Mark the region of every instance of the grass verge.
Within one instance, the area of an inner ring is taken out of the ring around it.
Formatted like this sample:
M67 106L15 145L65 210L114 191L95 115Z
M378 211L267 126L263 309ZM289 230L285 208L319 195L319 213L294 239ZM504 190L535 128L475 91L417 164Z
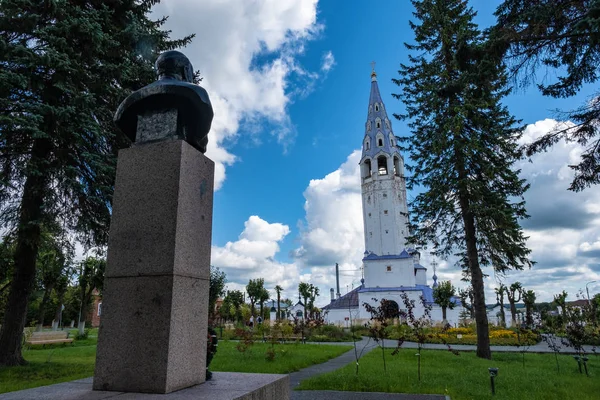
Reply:
M23 366L11 367L0 367L0 393L4 393L58 383L93 376L95 363L96 349L96 338L76 341L71 345L34 346L24 351L24 357L29 363ZM267 361L266 354L271 344L257 343L252 346L244 353L240 353L236 348L237 342L221 341L216 355L211 364L212 371L271 373L289 373L340 355L351 348L351 346L296 344L274 345L275 353L273 361Z
M480 399L526 399L530 400L575 399L579 400L598 399L600 371L600 357L591 355L588 363L589 377L584 374L580 374L576 363L572 356L564 355L559 356L560 374L557 370L554 354L525 354L525 365L521 353L493 353L493 360L485 360L477 358L474 352L463 352L456 356L449 352L428 350L422 352L421 381L417 379L417 358L414 349L404 349L396 356L391 355L392 350L386 350L387 373L383 371L382 352L377 348L360 359L358 377L355 373L355 365L348 365L336 371L303 381L297 390L329 390L437 394L448 394L453 400ZM496 380L496 396L491 395L488 367L499 367L499 374Z
M211 371L236 372L263 373L273 373L284 374L300 370L312 365L321 363L338 356L350 350L353 346L308 344L294 343L278 344L274 345L274 357L272 361L267 359L267 351L272 348L270 343L255 343L242 353L236 349L237 342L220 341L218 350L210 366Z

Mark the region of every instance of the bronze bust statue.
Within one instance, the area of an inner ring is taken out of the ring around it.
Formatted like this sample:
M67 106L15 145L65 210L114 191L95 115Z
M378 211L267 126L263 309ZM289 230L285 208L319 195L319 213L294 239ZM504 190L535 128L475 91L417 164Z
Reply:
M147 142L164 140L176 138L183 139L201 152L205 153L208 140L207 136L214 116L212 107L206 90L199 86L192 83L193 77L193 69L189 60L183 53L176 51L166 51L159 56L155 64L158 76L158 80L131 94L119 105L114 118L116 125L134 142ZM145 134L140 121L145 121L146 128L153 130L152 135ZM169 124L169 120L154 117L169 114L173 126L160 126Z

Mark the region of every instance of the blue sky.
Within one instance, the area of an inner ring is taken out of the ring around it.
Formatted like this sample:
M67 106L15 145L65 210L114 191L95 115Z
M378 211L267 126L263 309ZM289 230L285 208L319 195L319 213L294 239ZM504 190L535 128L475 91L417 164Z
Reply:
M216 190L213 223L213 264L227 272L230 289L242 288L249 278L264 277L268 288L281 283L287 296L294 297L299 280L314 282L321 288L321 305L327 302L327 295L334 280L334 263L338 261L344 270L342 287L359 283L360 255L364 252L359 181L357 177L357 152L364 134L370 83L371 61L376 61L379 87L388 112L402 112L402 104L390 95L401 90L390 81L397 76L398 64L408 59L403 42L412 42L413 35L408 24L412 9L409 1L367 1L269 0L250 2L243 0L168 0L155 9L156 15L170 15L167 26L177 36L196 32L196 40L184 51L204 77L203 85L209 91L216 114L207 155L217 162ZM503 277L491 276L487 283L488 303L492 288L500 282L522 281L527 288L538 290L541 300L551 300L551 295L565 288L573 295L589 281L600 278L600 222L596 188L580 195L566 192L570 173L566 165L578 157L577 145L560 143L554 151L534 158L532 163L522 163L524 176L532 181L532 191L527 200L532 218L528 223L534 257L542 261L539 268ZM506 101L511 112L529 126L524 140L531 140L553 127L554 109L573 107L592 93L587 87L578 98L559 101L542 97L533 87L513 93ZM478 13L477 21L483 29L493 22L493 12L499 0L470 1ZM457 269L442 260L438 275L462 286ZM402 121L392 121L396 135L410 134Z

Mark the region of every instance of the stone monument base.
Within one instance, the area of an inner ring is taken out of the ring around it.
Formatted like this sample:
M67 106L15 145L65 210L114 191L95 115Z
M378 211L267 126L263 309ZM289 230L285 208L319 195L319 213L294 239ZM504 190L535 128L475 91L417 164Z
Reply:
M92 378L88 378L47 386L7 393L0 395L1 400L52 400L56 399L67 400L98 400L111 398L117 400L144 400L148 399L161 400L200 400L204 399L217 400L290 400L290 392L289 375L213 372L213 379L204 383L167 394L125 393L121 392L92 390Z

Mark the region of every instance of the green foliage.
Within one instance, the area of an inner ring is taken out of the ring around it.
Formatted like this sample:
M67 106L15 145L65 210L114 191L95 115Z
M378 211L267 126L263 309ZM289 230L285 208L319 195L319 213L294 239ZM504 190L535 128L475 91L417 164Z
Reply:
M478 353L482 357L492 357L486 338L487 323L482 266L491 266L498 273L531 265L526 240L518 220L527 217L523 196L528 186L519 176L513 165L521 156L518 145L521 134L518 122L501 102L507 93L505 69L499 58L484 52L484 38L474 22L475 13L464 0L412 0L416 22L411 22L416 44L404 44L409 51L409 63L400 65L400 78L392 80L401 87L401 92L393 95L405 103L406 113L394 116L408 122L411 134L401 138L401 149L409 154L411 162L408 166L407 187L411 189L418 186L424 188L411 203L411 241L420 247L433 246L433 254L445 258L450 255L457 255L465 277L471 280L474 293L475 314L480 331Z
M248 295L250 301L251 315L256 315L254 307L256 303L260 301L260 299L264 298L265 293L264 282L264 278L260 278L256 279L250 279L246 287L246 291ZM267 297L268 300L268 294Z
M81 340L87 340L89 337L90 329L84 329L83 333L77 332L74 337L74 339L78 341Z
M210 276L209 299L209 317L213 317L212 316L214 312L217 299L225 294L225 285L227 281L226 274L218 268L211 266L210 269Z
M446 321L446 308L451 310L454 308L455 304L452 299L456 294L456 288L452 285L450 281L442 281L433 290L433 298L435 302L442 308L444 321Z
M497 23L491 30L491 51L504 55L512 73L522 85L539 82L538 87L543 95L558 98L567 98L576 95L584 85L596 83L600 76L600 0L505 0L496 11ZM565 121L574 121L575 127L565 124L557 126L553 131L536 140L526 148L528 155L545 150L562 139L577 142L585 148L579 164L569 166L575 170L575 176L569 190L579 191L600 182L600 153L598 149L600 142L597 120L600 109L599 93L597 89L593 96L576 109L561 113L561 119ZM537 81L536 76L542 76L543 80ZM539 73L545 69L545 73Z
M170 40L168 31L161 30L166 18L154 22L148 18L155 0L118 0L109 2L64 0L56 1L2 0L0 16L0 141L2 159L0 166L0 224L15 231L13 295L9 295L0 338L0 365L14 365L24 363L16 335L22 335L28 300L35 280L36 262L41 240L41 227L60 220L66 230L75 231L86 247L107 244L117 151L129 145L128 139L116 129L112 119L117 106L127 95L154 80L153 63L159 52L186 45L192 39Z

